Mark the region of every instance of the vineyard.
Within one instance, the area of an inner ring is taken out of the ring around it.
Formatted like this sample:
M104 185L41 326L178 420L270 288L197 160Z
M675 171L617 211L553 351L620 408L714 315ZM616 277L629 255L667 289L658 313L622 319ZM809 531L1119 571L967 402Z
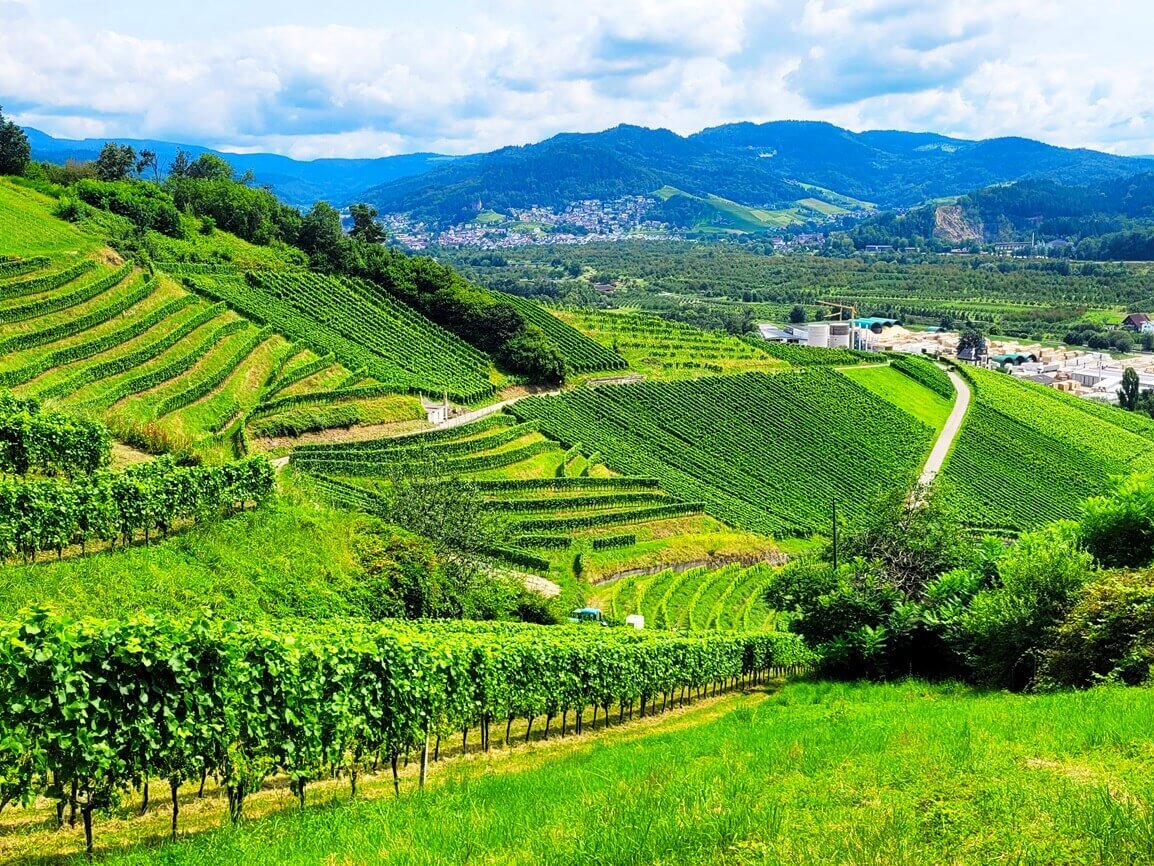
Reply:
M941 476L972 525L1019 531L1058 519L1075 516L1082 499L1107 491L1111 476L1154 468L1154 422L1116 408L1099 405L999 373L977 369L965 369L975 396L952 454Z
M717 556L759 557L775 549L769 539L735 530L704 514L702 504L672 497L655 478L613 475L601 462L600 454L579 444L565 448L542 435L537 421L519 422L509 413L496 413L465 426L421 432L390 439L329 445L304 445L293 449L291 465L310 474L321 491L336 504L382 515L389 513L388 490L393 479L419 477L424 484L466 487L497 524L503 537L485 554L527 571L595 580L632 565L651 566Z
M531 323L541 328L557 345L565 361L567 369L572 373L578 374L626 369L629 365L617 352L588 337L578 329L566 323L535 302L512 295L502 295L500 299L512 305Z
M438 398L446 392L452 399L467 403L487 398L494 390L489 378L490 361L486 356L399 302L360 283L302 271L255 272L242 276L227 272L184 277L192 287L211 299L223 301L249 318L268 325L287 336L322 353L330 353L344 365L400 392L422 392Z
M558 318L613 352L626 359L633 370L661 379L686 379L754 370L765 371L782 368L786 364L769 356L759 348L738 338L722 332L707 331L637 312L625 311L604 312L578 309L552 311Z
M510 410L522 421L538 420L542 432L565 443L579 442L600 452L607 466L621 473L656 477L673 496L703 503L711 514L733 525L774 535L807 535L828 528L830 500L839 498L839 509L851 523L867 514L873 501L885 491L909 487L931 444L932 430L906 413L835 372L816 369L771 375L751 374L686 382L631 384L573 391L557 397L531 398L515 404Z
M647 628L687 631L717 630L734 631L756 631L773 627L773 617L762 597L772 575L772 567L764 564L747 567L735 564L719 569L703 567L677 572L670 570L651 575L625 577L612 583L595 588L595 597L602 608L620 620L633 613L644 615Z
M0 730L5 732L5 749L0 752L0 807L44 795L80 810L90 852L93 844L93 814L128 789L142 790L150 780L168 780L172 794L172 833L178 830L178 788L212 774L225 788L233 821L241 818L246 797L276 775L284 775L303 805L308 783L342 772L355 795L357 779L384 759L396 770L400 757L421 751L422 773L446 737L479 728L482 751L493 744L492 725L506 723L505 743L514 720L526 720L526 739L539 718L546 738L556 719L564 736L572 713L575 733L581 733L587 710L609 723L611 709L645 716L680 701L809 661L797 637L786 634L674 636L670 634L503 624L378 625L344 622L287 632L203 619L175 623L144 618L127 621L70 621L43 610L34 610L0 626L0 679L11 698L0 705ZM75 737L76 714L85 715L90 736Z

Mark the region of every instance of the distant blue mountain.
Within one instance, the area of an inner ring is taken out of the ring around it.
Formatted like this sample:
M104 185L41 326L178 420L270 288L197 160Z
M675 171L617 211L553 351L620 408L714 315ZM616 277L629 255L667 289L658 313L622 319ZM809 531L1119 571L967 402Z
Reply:
M180 147L194 156L207 152L216 154L230 163L240 175L251 169L258 184L269 185L282 200L292 205L306 207L318 200L325 200L337 205L343 205L357 200L360 193L369 188L423 173L455 158L429 153L420 153L368 159L323 159L303 161L275 154L234 154L197 146L162 141L120 138L72 140L55 138L33 128L26 128L34 159L61 164L70 159L83 161L94 159L107 140L130 145L137 150L150 149L156 152L162 168L172 161Z

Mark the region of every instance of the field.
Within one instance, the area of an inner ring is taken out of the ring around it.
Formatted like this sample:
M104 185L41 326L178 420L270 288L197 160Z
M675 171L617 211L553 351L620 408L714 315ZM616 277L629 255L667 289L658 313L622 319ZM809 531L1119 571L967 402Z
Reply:
M471 485L485 510L500 527L501 540L485 552L493 558L516 568L551 575L575 591L574 600L581 598L578 578L594 580L628 569L730 557L759 559L776 551L770 539L732 528L703 513L702 504L673 497L654 478L616 475L604 465L600 454L579 444L563 446L541 434L537 421L519 423L511 414L497 413L463 426L396 437L338 444L302 445L292 452L291 465L315 477L322 492L335 502L376 514L388 510L383 498L395 480L416 476L451 487L464 481Z
M619 473L654 476L675 496L704 503L708 512L734 526L776 535L807 535L828 530L830 501L837 496L844 518L853 522L867 514L875 497L886 490L903 489L912 483L931 444L934 432L911 415L836 372L816 369L767 375L749 374L684 382L619 385L573 391L558 397L533 398L516 403L510 410L524 421L536 420L550 437L600 451L605 464Z
M502 300L512 304L527 320L541 328L558 346L570 371L578 374L625 369L628 363L617 352L607 348L571 325L566 323L535 302L512 295L503 295Z
M412 864L467 862L482 852L489 863L721 864L936 863L1145 863L1154 849L1149 819L1154 797L1149 778L1154 692L1116 689L1026 697L909 682L889 685L839 685L799 682L775 690L727 697L642 722L446 765L430 775L430 787L418 795L411 766L395 799L389 782L367 783L362 801L349 804L346 791L328 793L324 803L298 811L287 789L261 804L276 814L259 822L192 835L172 847L128 849L137 823L165 833L163 806L143 820L125 814L109 844L110 864L292 864L386 862ZM222 803L187 802L188 822L209 829L224 820ZM46 850L75 850L79 830L40 834Z
M600 312L589 310L556 310L554 315L627 360L631 369L655 379L684 379L754 370L765 371L783 368L783 363L768 356L752 345L728 334L706 331L633 311Z
M477 402L494 392L488 373L491 363L484 355L380 291L373 291L362 283L303 272L282 272L253 274L246 278L235 274L197 274L190 277L195 288L212 298L223 300L255 320L265 322L292 338L331 353L347 367L401 391L422 391L436 397L447 392L454 401Z
M652 575L627 577L593 588L594 600L615 618L622 620L630 614L644 615L647 627L686 630L756 630L774 627L774 617L760 596L772 574L772 568L766 564L745 568L737 564L719 569L695 568L681 572L665 571Z
M924 424L936 431L941 430L949 414L952 403L952 385L950 399L930 390L892 366L863 366L841 370L843 375L887 401L904 409Z
M103 246L91 235L50 215L53 200L31 190L6 183L0 182L0 255L16 255L25 256L49 254L71 254L86 253Z
M1107 491L1111 476L1154 468L1154 421L1013 378L1001 373L966 368L975 396L952 454L941 476L950 486L950 494L975 526L1021 531L1056 519L1074 517L1083 498Z

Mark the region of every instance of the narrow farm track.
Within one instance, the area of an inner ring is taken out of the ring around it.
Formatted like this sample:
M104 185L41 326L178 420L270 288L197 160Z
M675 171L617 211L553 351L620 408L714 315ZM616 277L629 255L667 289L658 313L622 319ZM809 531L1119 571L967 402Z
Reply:
M918 485L925 487L932 483L943 467L958 434L969 407L971 396L970 388L962 378L952 371L946 372L955 388L957 394L954 405L938 438L925 464Z

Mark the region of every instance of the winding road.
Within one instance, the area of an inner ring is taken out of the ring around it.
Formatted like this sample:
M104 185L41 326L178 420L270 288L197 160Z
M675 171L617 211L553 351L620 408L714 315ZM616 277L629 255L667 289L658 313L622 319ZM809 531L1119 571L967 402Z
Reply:
M919 489L932 483L941 470L960 429L971 400L971 392L966 382L957 374L951 371L946 371L957 394L953 407L939 436L923 468L919 481Z

